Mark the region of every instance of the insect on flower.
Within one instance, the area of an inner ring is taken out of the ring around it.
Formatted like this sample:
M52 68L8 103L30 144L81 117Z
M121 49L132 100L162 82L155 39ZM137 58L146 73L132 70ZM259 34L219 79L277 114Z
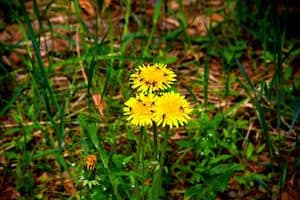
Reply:
M154 81L152 83L152 87L155 87L157 83L158 82Z
M179 107L180 112L184 112L184 108L182 105L180 106Z
M86 164L87 170L94 170L96 166L97 162L97 158L96 155L92 154L89 154L86 158Z

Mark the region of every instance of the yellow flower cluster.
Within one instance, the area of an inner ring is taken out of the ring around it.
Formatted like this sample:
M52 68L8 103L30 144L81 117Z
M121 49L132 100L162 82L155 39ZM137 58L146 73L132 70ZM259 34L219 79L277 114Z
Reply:
M139 126L151 126L155 122L159 126L179 127L181 125L185 124L190 119L189 114L193 111L188 101L178 93L172 91L170 92L165 92L165 90L169 89L176 80L176 74L172 70L168 69L166 65L158 63L151 65L142 65L131 75L130 80L132 84L132 88L137 90L136 97L132 97L125 102L124 113L129 121L134 125Z

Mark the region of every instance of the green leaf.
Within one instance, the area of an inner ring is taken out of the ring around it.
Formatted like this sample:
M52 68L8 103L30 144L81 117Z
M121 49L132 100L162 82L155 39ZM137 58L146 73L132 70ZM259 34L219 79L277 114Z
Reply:
M90 140L96 149L99 149L99 141L98 132L98 128L96 124L97 123L89 123L86 128L87 134Z
M264 144L262 145L261 145L256 148L256 152L259 153L260 153L264 150L265 146L265 144Z
M233 173L231 172L242 170L242 166L241 165L236 163L231 163L233 164L219 164L216 166L210 169L210 171L209 171L211 175L215 175L227 173Z
M224 154L222 155L221 155L211 159L210 163L213 164L219 163L220 161L224 161L230 159L228 158L232 158L232 155L228 154Z
M249 159L252 157L254 149L254 147L252 143L249 143L246 150L246 158Z
M291 132L294 126L296 121L297 121L300 111L300 102L298 102L295 109L292 120L289 130L289 134Z

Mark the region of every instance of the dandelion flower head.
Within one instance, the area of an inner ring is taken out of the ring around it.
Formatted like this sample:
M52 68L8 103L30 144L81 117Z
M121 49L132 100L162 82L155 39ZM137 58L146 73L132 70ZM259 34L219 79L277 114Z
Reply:
M170 128L175 127L179 127L180 125L184 125L190 118L189 114L193 111L188 101L182 96L178 93L176 93L172 91L173 92L167 92L157 99L157 100L155 104L154 114L155 112L154 120L157 124L158 125L162 125L162 127L169 126Z
M137 89L138 92L155 92L169 88L172 83L176 81L175 76L176 78L176 75L172 70L168 69L166 65L165 64L155 63L157 64L149 65L142 65L138 67L138 68L130 77L133 89Z
M155 106L156 97L154 94L150 93L146 95L141 93L136 96L137 97L132 97L127 101L125 103L124 111L124 115L127 115L127 120L131 122L131 124L138 126L147 126L152 125L153 115L154 114L153 110L154 104Z

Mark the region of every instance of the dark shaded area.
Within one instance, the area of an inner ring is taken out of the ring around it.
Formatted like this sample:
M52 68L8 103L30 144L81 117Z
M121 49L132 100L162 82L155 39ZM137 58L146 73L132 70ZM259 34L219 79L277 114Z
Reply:
M13 0L1 0L0 3L0 16L3 17L4 21L4 22L9 23L13 23L17 21L17 17L20 12L21 11L19 5L18 7L17 1Z

